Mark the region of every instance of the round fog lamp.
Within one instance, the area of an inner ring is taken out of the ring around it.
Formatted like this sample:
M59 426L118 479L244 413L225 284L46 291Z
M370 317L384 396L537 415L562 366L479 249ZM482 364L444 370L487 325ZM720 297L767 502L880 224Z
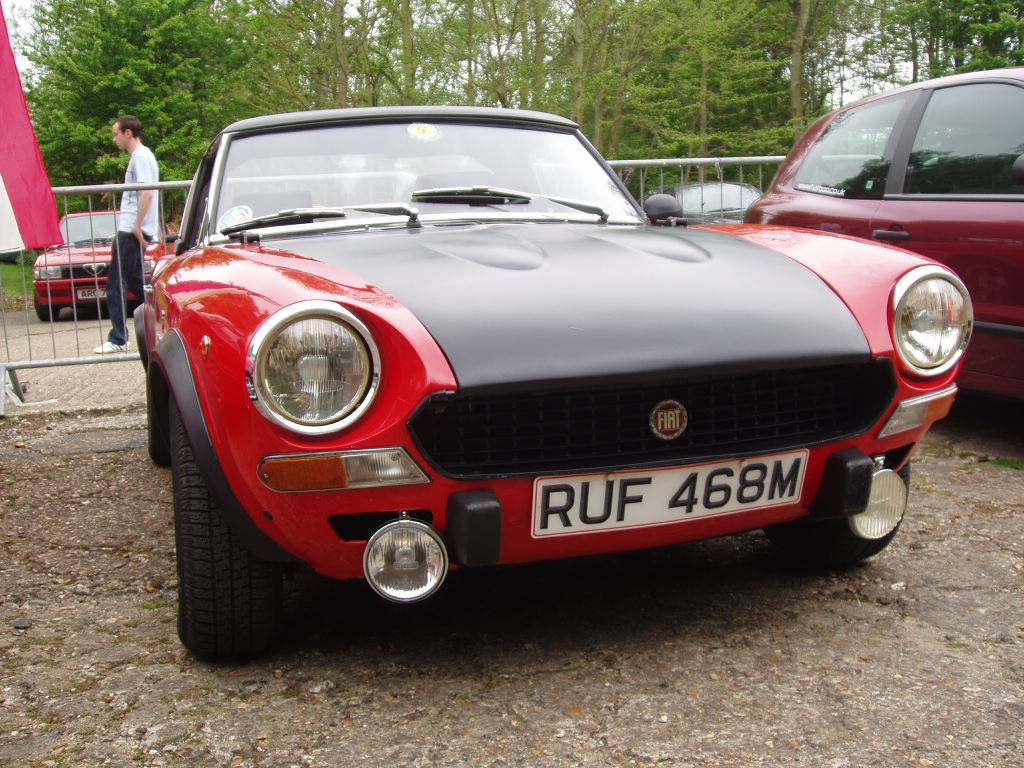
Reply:
M442 584L447 574L449 562L445 546L440 536L433 528L419 521L408 519L400 519L387 524L375 532L368 541L364 555L364 573L371 587L384 598L397 602L413 602L424 599L434 593Z
M874 473L867 507L865 511L849 518L850 527L855 534L863 539L878 540L891 533L901 521L906 507L908 494L905 482L895 471L886 469Z

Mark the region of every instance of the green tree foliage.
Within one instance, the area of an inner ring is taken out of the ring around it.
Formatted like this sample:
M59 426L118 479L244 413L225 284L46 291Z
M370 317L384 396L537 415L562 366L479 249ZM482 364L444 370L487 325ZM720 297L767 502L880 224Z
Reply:
M211 137L226 123L251 110L235 75L244 59L243 50L234 44L230 5L192 0L45 0L36 4L34 18L36 31L26 52L32 66L28 94L40 144L54 185L113 182L122 180L127 158L111 142L111 123L121 114L136 114L143 123L143 140L155 149L165 179L189 178Z
M1024 8L1017 0L918 0L908 3L904 13L908 28L916 26L927 31L922 46L915 64L922 65L926 77L935 77L954 72L987 69L1021 64L1024 60Z
M847 40L851 45L842 71L851 77L854 91L870 90L875 92L898 85L959 72L1024 65L1024 6L1017 0L859 0L854 6L854 22Z
M658 24L647 33L655 42L653 54L643 67L627 101L628 143L619 150L620 157L697 157L721 155L774 154L786 151L793 137L789 126L788 93L780 49L786 45L785 32L777 26L769 9L754 0L673 0L658 4Z
M603 153L613 158L780 154L787 151L795 135L820 113L862 94L955 71L1021 64L1024 59L1024 7L1008 0L497 0L37 0L24 51L31 62L27 93L53 183L60 185L119 181L127 160L110 142L110 124L120 113L137 113L145 127L144 140L157 151L165 178L188 178L210 139L227 123L253 114L323 108L418 103L488 105L540 109L573 117Z

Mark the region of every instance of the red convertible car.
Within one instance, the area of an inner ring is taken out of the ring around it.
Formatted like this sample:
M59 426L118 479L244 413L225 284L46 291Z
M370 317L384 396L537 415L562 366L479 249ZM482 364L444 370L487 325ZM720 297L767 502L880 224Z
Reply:
M145 305L134 314L140 353L147 371L150 456L172 469L179 583L179 636L195 656L244 659L269 649L282 630L284 576L303 567L336 579L364 579L379 596L397 602L421 601L441 588L450 570L639 549L763 528L784 553L835 568L873 556L893 540L906 509L909 457L931 424L948 412L973 319L968 291L949 269L905 251L841 236L753 225L685 227L677 199L657 194L640 206L570 120L542 113L499 109L392 107L301 113L246 119L223 130L198 168L186 207L177 255L159 261Z

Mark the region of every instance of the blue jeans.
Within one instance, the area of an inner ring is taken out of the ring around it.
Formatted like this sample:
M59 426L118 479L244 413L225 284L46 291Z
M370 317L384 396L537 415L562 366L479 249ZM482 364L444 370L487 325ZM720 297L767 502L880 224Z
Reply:
M144 281L143 252L140 242L133 232L118 231L112 252L111 268L108 275L107 296L107 306L112 326L107 339L113 344L124 346L128 340L126 325L126 300L127 292L131 292L141 300L144 296Z

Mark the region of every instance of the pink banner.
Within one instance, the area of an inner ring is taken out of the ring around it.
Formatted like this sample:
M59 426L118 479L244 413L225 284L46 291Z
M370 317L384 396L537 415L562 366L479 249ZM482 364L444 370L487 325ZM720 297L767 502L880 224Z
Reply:
M31 122L2 9L0 9L0 251L40 248L62 242L55 201L47 173Z

